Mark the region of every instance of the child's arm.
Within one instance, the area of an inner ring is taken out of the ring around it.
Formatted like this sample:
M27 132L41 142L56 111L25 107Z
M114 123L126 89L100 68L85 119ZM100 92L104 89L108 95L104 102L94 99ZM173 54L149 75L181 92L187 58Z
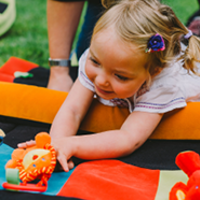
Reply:
M52 139L56 138L60 138L66 136L71 136L76 134L78 130L79 126L89 107L93 99L94 93L85 87L80 83L79 79L77 79L73 86L64 102L56 115L56 116L53 121L50 132Z
M158 124L162 118L162 114L157 114L141 112L132 112L126 120L122 126L120 130L114 130L93 134L81 136L77 136L58 138L53 141L53 144L56 149L58 161L59 161L65 171L68 171L67 160L74 156L84 159L92 159L113 158L127 155L131 153L139 147L146 141Z
M92 101L93 99L94 93L82 85L78 79L77 79L64 102L55 117L51 127L50 133L52 140L55 138L62 138L66 136L71 136L76 134L80 124ZM23 143L18 144L19 149L20 148L24 148L29 147L35 145L35 141L31 140Z

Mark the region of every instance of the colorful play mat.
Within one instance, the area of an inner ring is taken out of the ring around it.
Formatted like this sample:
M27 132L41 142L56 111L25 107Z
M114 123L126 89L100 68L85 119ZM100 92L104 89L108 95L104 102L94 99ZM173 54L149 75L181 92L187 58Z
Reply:
M48 183L48 188L46 192L42 193L15 191L8 191L3 189L2 184L5 180L5 171L4 167L8 160L10 160L12 151L16 148L18 143L29 140L34 138L36 134L43 131L48 132L53 119L56 113L64 100L67 96L67 93L48 89L46 87L48 80L49 70L39 66L34 63L21 59L12 56L0 69L0 127L6 135L0 147L0 199L5 200L9 199L32 200L111 200L168 200L170 191L174 184L178 182L187 183L188 176L176 166L175 161L177 154L183 151L192 150L200 154L200 127L199 118L200 102L189 102L187 107L165 115L160 124L149 139L137 150L129 156L113 159L99 160L93 161L83 160L74 157L75 168L67 173L62 171L57 165ZM117 107L111 107L105 106L94 100L90 109L82 123L80 129L77 134L92 134L99 131L119 128L129 113L127 109L120 109ZM71 71L76 74L77 70L75 68Z

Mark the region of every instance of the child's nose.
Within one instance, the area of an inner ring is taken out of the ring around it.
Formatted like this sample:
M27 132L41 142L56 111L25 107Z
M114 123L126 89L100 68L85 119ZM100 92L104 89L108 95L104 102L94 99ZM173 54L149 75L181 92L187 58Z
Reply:
M96 83L100 86L104 86L104 87L109 85L109 81L106 75L100 74L102 75L98 75L96 78Z

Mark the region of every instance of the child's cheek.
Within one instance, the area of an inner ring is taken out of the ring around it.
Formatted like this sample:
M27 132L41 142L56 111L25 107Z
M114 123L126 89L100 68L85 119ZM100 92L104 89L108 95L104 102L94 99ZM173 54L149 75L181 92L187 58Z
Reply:
M90 63L88 62L90 61L86 62L85 68L85 72L88 78L93 82L94 78L94 70Z

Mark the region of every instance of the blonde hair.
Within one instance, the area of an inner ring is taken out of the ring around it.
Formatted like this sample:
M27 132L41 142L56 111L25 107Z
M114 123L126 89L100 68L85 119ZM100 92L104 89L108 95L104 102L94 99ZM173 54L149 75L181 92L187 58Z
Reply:
M180 37L188 33L188 30L180 21L169 6L161 4L158 0L123 0L119 1L107 0L102 0L102 4L108 9L97 22L93 32L93 36L100 31L109 27L114 26L116 33L125 41L137 45L139 50L145 52L149 38L157 33L158 33L163 37L165 44L165 50L148 54L147 63L148 63L146 67L151 75L155 73L155 72L158 67L163 68L175 58L179 54L181 50ZM183 62L183 67L189 71L192 71L193 73L197 73L197 68L195 62L200 62L198 59L200 59L200 39L195 36L191 36L187 48L178 59L181 59Z

